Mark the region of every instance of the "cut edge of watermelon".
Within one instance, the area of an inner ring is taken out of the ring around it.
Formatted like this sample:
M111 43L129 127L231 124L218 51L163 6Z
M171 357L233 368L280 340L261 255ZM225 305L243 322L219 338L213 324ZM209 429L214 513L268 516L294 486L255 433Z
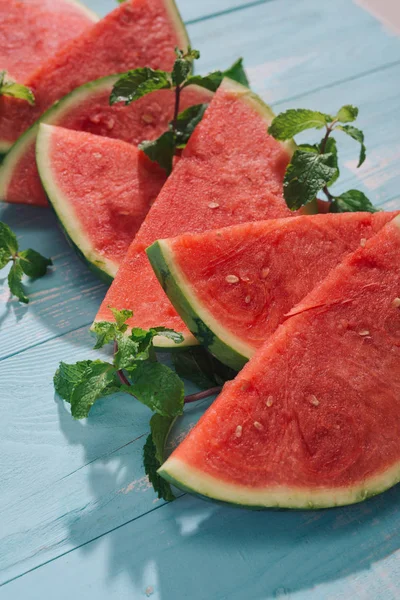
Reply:
M360 484L344 488L325 488L321 489L283 487L259 489L234 484L219 480L189 465L175 457L170 457L162 466L158 472L165 480L184 491L210 499L238 506L257 509L277 508L300 509L318 509L331 508L358 503L377 495L383 492L400 482L400 461L379 474L365 480Z
M240 370L254 353L254 348L244 342L226 330L198 300L185 276L177 266L175 262L167 240L159 240L145 250L157 278L175 309L196 339L221 361L236 371Z
M36 145L36 160L41 181L50 204L54 210L61 226L66 236L80 256L90 268L96 272L101 278L109 283L112 281L118 271L119 265L96 252L90 240L81 226L75 211L55 181L51 167L50 156L50 146L52 137L54 133L54 127L48 124L41 123L38 129Z
M40 123L50 124L54 124L72 107L78 105L91 94L101 92L101 88L108 88L118 79L119 75L111 75L87 83L77 88L58 101L51 107L25 132L18 138L4 158L0 168L0 201L7 202L7 192L15 170L30 144L35 141ZM0 152L1 150L1 141L0 143Z
M175 0L164 0L165 7L167 12L175 26L176 31L180 42L180 48L187 51L190 46L190 40L185 26Z

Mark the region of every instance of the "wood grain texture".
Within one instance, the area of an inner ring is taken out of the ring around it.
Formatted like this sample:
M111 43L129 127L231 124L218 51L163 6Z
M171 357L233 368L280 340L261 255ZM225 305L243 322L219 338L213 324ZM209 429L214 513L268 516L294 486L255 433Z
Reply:
M0 581L2 598L38 598L141 599L232 600L282 598L306 600L363 598L367 600L397 600L400 595L400 539L399 486L364 505L320 512L241 511L203 502L185 495L169 506L156 499L144 476L140 453L148 430L148 410L130 397L111 397L99 402L86 422L73 422L65 405L54 397L52 377L59 360L72 361L95 356L87 329L106 288L91 275L66 244L50 212L26 207L1 207L0 217L17 230L22 247L32 246L55 257L55 270L50 276L29 285L32 302L27 308L8 300L8 291L0 279L0 524ZM368 155L364 168L356 170L357 143L343 139L340 191L354 186L364 190L372 200L388 209L400 208L399 180L400 130L397 105L400 92L400 39L388 35L371 15L345 0L322 3L317 0L254 2L229 0L197 2L182 0L179 5L186 20L196 21L189 28L194 46L202 49L201 71L227 65L239 55L244 55L254 88L279 109L301 106L333 111L348 101L360 106L360 126L365 130ZM193 406L172 437L177 440L204 408ZM115 5L111 0L90 0L91 7L102 13Z

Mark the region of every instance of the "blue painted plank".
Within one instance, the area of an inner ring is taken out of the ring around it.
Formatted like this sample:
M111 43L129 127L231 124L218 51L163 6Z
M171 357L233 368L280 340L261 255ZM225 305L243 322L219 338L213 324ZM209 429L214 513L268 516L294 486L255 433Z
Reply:
M250 70L253 85L267 101L273 99L279 110L287 106L314 106L323 110L348 102L359 103L362 109L361 120L365 127L369 148L376 153L371 153L366 166L358 173L344 171L343 184L354 185L358 178L365 176L374 198L379 195L378 202L395 197L397 192L396 177L398 173L399 131L396 100L399 90L397 65L361 78L360 72L400 57L400 41L396 38L387 36L380 25L368 13L341 0L329 4L311 0L300 3L290 0L279 0L252 7L191 26L192 37L202 50L202 70L227 65L243 52ZM8 302L7 284L0 279L0 359L89 323L97 311L106 289L69 251L49 211L28 207L2 206L0 210L0 218L12 225L21 236L21 245L32 246L45 254L55 257L55 273L32 284L32 304L25 308L14 301ZM344 156L347 163L355 156L356 147L349 143ZM340 81L346 75L354 79L314 92L317 87ZM295 93L301 96L288 104L283 101ZM335 40L336 48L333 58L328 39ZM343 37L338 44L338 30ZM268 43L264 42L268 31Z
M400 596L399 578L400 556L398 550L400 527L399 509L400 486L383 495L362 505L319 512L283 511L252 512L209 504L186 496L120 528L101 538L5 586L2 591L3 600L27 597L31 600L42 599L52 589L57 589L58 600L85 597L100 600L150 597L154 600L181 598L193 600L232 600L276 598L298 600L348 600L352 598L395 600Z

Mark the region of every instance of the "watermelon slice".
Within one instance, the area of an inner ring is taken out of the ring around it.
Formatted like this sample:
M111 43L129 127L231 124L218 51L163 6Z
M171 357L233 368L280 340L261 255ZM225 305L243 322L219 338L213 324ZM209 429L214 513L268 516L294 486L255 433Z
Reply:
M47 202L37 169L35 158L35 142L40 123L46 123L70 129L78 130L122 140L136 145L145 139L155 139L167 129L173 110L175 98L173 90L161 90L144 97L128 106L121 104L110 106L109 99L112 88L119 76L113 75L86 84L75 90L58 102L43 115L40 120L21 136L7 155L0 169L0 199L14 203L23 203L46 206ZM209 102L214 94L203 88L191 86L183 91L181 98L182 110L192 105Z
M44 187L59 220L70 241L91 268L105 280L111 281L128 250L130 244L166 179L165 171L134 146L120 141L42 124L37 138L38 165Z
M25 81L25 85L31 88L35 95L36 101L34 106L29 106L26 102L4 97L0 99L0 143L3 148L12 144L48 107L74 89L82 84L110 74L119 73L138 67L148 66L158 69L171 70L175 59L174 47L187 48L188 40L185 28L173 0L125 0L122 4L104 18L62 48Z
M255 222L198 234L188 234L172 239L158 241L146 251L157 276L173 305L192 333L220 360L238 371L282 322L286 313L308 293L349 253L363 243L394 217L394 213L381 213L372 214L368 213L356 213L302 216L296 218Z
M49 59L58 51L61 46L79 35L99 18L76 0L29 0L29 2L18 0L0 0L0 27L1 69L6 70L9 78L22 84L28 82L40 65Z
M134 315L129 325L146 328L163 325L184 333L186 345L197 343L174 310L158 283L145 254L145 248L161 237L169 237L188 231L200 232L210 228L272 217L285 217L291 214L282 197L282 182L293 144L281 144L267 134L267 126L273 117L271 110L256 96L246 88L226 78L218 90L183 153L182 157L147 216L132 245L96 317L96 321L113 321L114 317L108 307L133 309ZM172 346L166 338L160 338L156 344Z
M396 217L362 247L351 254L291 312L291 316L224 390L188 436L161 468L160 474L180 487L217 500L254 507L320 508L356 503L385 490L400 481L400 272L400 217Z

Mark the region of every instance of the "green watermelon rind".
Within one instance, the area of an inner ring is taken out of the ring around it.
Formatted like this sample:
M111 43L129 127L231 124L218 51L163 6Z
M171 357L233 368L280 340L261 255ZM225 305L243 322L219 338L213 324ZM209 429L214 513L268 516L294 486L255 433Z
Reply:
M224 329L198 300L186 278L177 266L173 258L173 254L170 250L168 240L159 240L147 248L146 252L156 276L172 304L188 328L198 341L222 362L238 372L254 353L254 348L244 343L238 338L232 335Z
M94 23L99 22L100 18L97 14L82 3L78 0L67 0L68 3L74 5L78 8ZM0 139L0 166L4 162L6 155L11 151L15 144L9 142L5 140ZM70 40L70 42L65 43L69 43L74 40ZM1 200L1 193L0 198Z
M36 148L36 160L41 181L50 205L55 213L58 222L70 244L83 261L100 279L109 284L112 282L120 265L103 257L95 251L91 242L80 225L79 220L70 203L64 196L57 184L54 178L51 168L51 159L49 146L52 134L52 130L51 126L42 123L38 129Z
M158 472L166 481L183 491L211 500L239 507L260 510L273 508L310 510L332 508L359 503L384 492L400 482L400 462L396 463L383 472L351 487L315 489L309 488L297 488L255 489L219 480L185 463L177 458L169 458L160 468Z

